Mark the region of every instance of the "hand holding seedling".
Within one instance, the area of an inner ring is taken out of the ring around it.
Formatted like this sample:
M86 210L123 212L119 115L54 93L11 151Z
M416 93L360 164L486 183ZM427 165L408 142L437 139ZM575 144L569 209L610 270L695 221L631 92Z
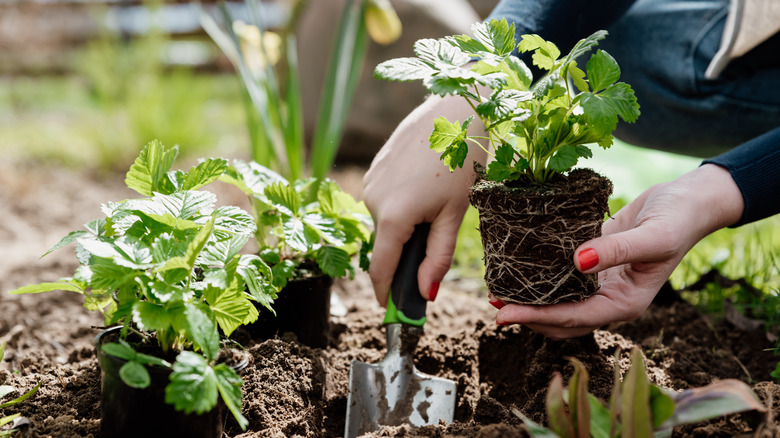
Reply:
M671 182L653 186L604 223L602 237L584 243L575 251L574 262L580 271L588 273L598 272L601 289L597 294L582 302L557 304L549 306L530 306L492 302L499 310L495 321L501 325L520 323L553 339L564 339L583 335L611 322L635 320L646 310L659 290L686 253L703 237L721 228L735 224L741 217L744 204L740 190L727 170L712 164L707 164Z

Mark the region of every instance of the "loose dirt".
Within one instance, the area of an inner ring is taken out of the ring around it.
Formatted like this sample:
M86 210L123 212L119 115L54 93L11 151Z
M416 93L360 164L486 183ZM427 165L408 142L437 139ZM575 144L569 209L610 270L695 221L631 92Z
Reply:
M778 359L765 350L773 345L760 330L745 332L724 321L711 319L678 298L674 291L665 290L641 319L604 328L587 337L564 341L551 341L523 327L496 327L492 309L479 282L444 282L437 302L428 306L429 321L414 360L421 371L455 380L458 385L455 423L416 429L404 426L381 429L372 436L393 437L527 437L512 409L516 408L535 421L545 422L544 397L551 374L560 370L566 380L572 371L567 358L575 357L584 363L591 377L589 391L605 399L611 390L615 351L622 350L617 366L627 368L629 350L634 344L642 347L652 382L677 390L704 385L717 379L736 378L748 382L773 413L768 425L758 426L750 416L737 415L675 429L675 436L776 436L778 426L774 419L780 411L780 388L769 375ZM11 385L24 392L43 380L40 392L20 405L0 411L0 416L18 412L30 419L30 437L96 437L99 433L99 374L92 344L103 320L82 308L79 295L60 293L43 295L11 296L4 292L19 286L69 275L76 266L71 250L61 250L42 259L37 258L67 232L100 215L98 203L134 195L123 188L121 176L108 183L76 173L50 169L16 167L0 169L0 319L0 344L7 343L5 360L0 365L0 384ZM262 342L245 341L252 360L244 372L244 414L251 423L244 433L229 419L225 437L338 437L343 433L350 363L354 358L373 363L381 360L384 351L383 312L375 303L369 280L363 273L351 281L337 281L333 288L347 312L331 319L330 345L326 348L306 348L289 335ZM339 175L346 181L359 186L360 172L356 170Z

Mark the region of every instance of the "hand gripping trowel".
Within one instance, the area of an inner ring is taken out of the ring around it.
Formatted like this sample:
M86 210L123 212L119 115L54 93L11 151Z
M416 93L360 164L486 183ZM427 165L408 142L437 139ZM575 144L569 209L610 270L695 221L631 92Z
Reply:
M418 224L410 240L404 245L400 261L392 282L391 291L383 324L386 331L387 353L379 364L369 364L356 360L352 362L349 375L349 390L345 430L345 438L352 438L378 429L380 425L393 425L410 424L414 426L434 425L442 421L449 424L453 420L456 397L456 385L454 381L425 374L414 368L413 357L425 322L426 302L419 292L417 277L418 268L425 256L427 238L430 224Z

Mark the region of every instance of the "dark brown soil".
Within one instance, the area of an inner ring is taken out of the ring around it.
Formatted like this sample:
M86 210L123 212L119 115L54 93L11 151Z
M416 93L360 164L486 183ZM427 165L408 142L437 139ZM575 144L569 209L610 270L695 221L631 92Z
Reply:
M538 305L582 300L596 293L599 287L596 274L584 274L575 269L572 260L575 250L583 243L601 235L601 224L608 210L608 199L612 192L612 184L608 179L589 169L575 169L567 175L557 175L543 185L528 181L518 180L504 185L480 177L471 189L470 202L479 212L479 228L484 248L485 280L492 294L505 302ZM475 163L476 173L481 174L481 166Z
M582 339L552 341L521 327L495 327L495 310L487 303L484 288L465 282L444 282L437 302L428 306L429 321L414 358L419 370L457 381L458 386L455 424L415 429L403 426L382 429L372 436L403 437L526 437L513 407L540 423L545 421L543 402L550 375L559 370L566 380L572 371L567 358L576 357L585 364L591 377L589 390L599 397L607 398L612 384L614 353L639 345L644 352L652 382L678 390L726 378L736 378L750 383L774 415L766 426L750 423L751 417L738 415L676 429L675 436L693 437L750 435L777 436L780 389L769 376L778 359L764 349L773 346L760 331L743 331L723 321L711 320L667 290L640 320L608 327ZM343 316L333 316L330 345L323 349L304 347L288 336L259 343L246 342L252 360L244 372L244 414L251 423L244 433L229 419L225 437L338 437L343 433L350 361L357 359L371 363L381 360L384 350L383 311L375 302L368 278L361 274L354 281L337 281L333 289L347 310ZM82 309L80 296L61 293L33 296L13 296L3 293L0 297L0 343L7 342L6 357L0 367L0 382L26 391L42 380L40 392L20 405L1 411L0 415L18 412L29 418L36 436L64 438L97 436L99 431L99 378L92 343L102 319ZM66 232L99 215L98 203L130 196L121 190L121 178L107 185L76 174L30 169L0 169L0 229L2 258L0 292L33 282L55 279L70 273L75 266L71 252L67 249L38 260L38 256ZM627 368L628 354L621 354L618 366ZM92 187L85 193L74 188L85 182ZM9 181L18 181L17 186L5 185Z

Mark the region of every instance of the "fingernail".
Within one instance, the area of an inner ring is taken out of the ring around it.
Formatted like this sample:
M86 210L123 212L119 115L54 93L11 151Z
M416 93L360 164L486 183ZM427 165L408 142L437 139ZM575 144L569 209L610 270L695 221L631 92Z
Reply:
M494 307L497 309L500 309L504 307L505 303L504 303L500 300L495 298L488 301Z
M440 283L438 282L433 282L429 291L429 301L433 302L436 299L440 285Z
M500 321L502 322L497 322L497 325L500 326L504 326L512 324L512 322L506 321Z
M583 250L578 254L578 260L582 271L586 271L591 269L595 267L599 262L599 258L596 250L592 248L587 249Z

